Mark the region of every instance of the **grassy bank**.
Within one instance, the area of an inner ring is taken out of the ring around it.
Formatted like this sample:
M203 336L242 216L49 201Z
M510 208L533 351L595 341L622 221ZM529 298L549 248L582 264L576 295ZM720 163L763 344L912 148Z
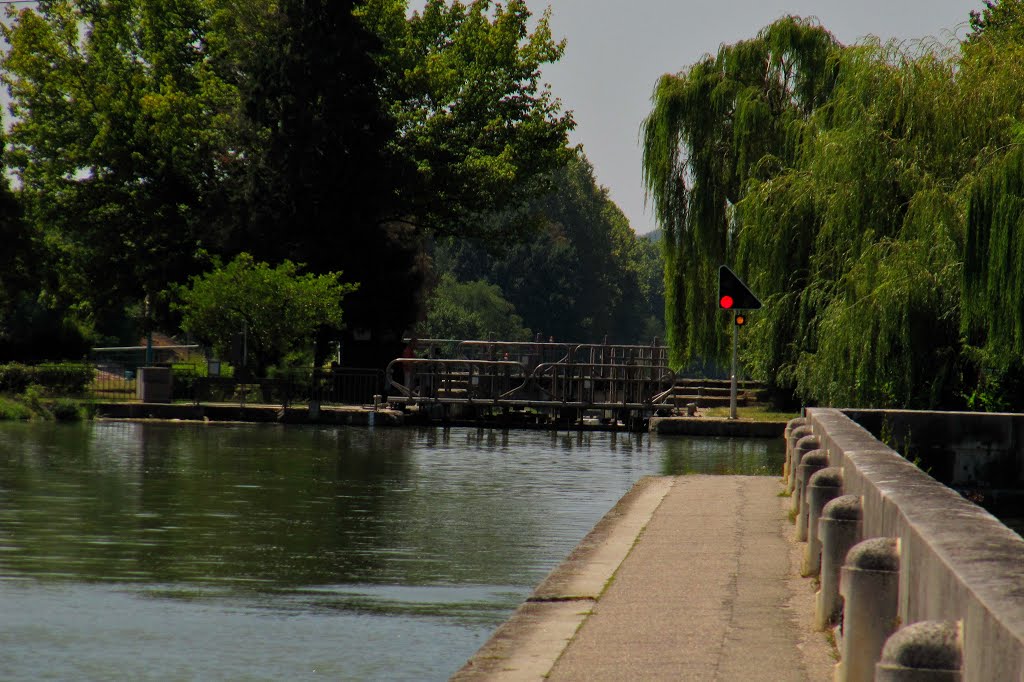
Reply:
M737 418L746 420L776 422L787 422L792 419L800 416L799 412L778 411L766 406L737 406ZM708 417L725 418L729 417L730 411L729 407L711 407L702 410L703 415Z
M19 420L23 421L34 420L57 421L73 422L91 418L92 411L89 403L71 398L49 398L41 395L39 391L30 387L24 394L0 394L0 420Z

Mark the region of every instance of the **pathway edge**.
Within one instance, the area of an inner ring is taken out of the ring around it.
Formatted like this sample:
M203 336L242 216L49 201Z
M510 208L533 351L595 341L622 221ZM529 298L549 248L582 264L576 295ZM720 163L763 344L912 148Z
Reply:
M594 527L573 550L540 584L532 594L451 679L460 681L473 680L529 679L544 680L582 624L664 499L675 483L675 477L645 477L636 483Z

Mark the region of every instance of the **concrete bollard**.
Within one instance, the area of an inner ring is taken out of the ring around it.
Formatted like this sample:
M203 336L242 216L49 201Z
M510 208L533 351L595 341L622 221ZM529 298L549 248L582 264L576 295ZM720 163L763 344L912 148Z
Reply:
M845 494L824 505L819 523L819 537L821 541L821 556L820 589L816 596L815 626L822 630L835 623L842 608L839 587L841 570L849 550L860 541L862 532L862 503L859 497Z
M815 473L827 467L829 463L827 454L824 450L818 449L807 453L802 457L797 474L797 490L794 496L796 500L795 506L797 515L796 520L796 541L805 542L808 536L808 521L806 492L808 487L810 477Z
M802 568L802 575L806 577L818 575L821 569L821 542L819 534L819 522L825 505L842 494L843 477L841 468L832 467L819 470L811 476L808 485L806 494L807 508L807 543Z
M806 419L802 417L798 417L788 421L785 428L784 434L784 438L788 444L791 432L797 427L807 425L808 423Z
M792 431L799 427L808 425L806 418L795 418L787 422L784 433L784 441L786 445L786 454L782 476L784 481L788 481L789 477L790 457L791 451L790 442L790 438Z
M797 475L799 466L804 455L814 450L821 449L820 440L815 436L811 435L801 437L796 443L794 447L790 465L790 491L795 493L797 484ZM793 511L797 511L799 498L794 494ZM800 433L798 428L794 433Z
M899 550L899 541L895 538L873 538L858 543L849 552L842 570L839 590L844 598L842 625L841 659L836 668L836 682L873 682L876 664L880 659L885 642L898 626Z
M786 492L792 492L795 485L795 472L794 455L797 443L801 438L814 435L809 424L797 427L791 432L787 442L786 457L786 468L787 472L786 487Z
M961 682L963 657L962 648L962 623L922 621L903 628L889 637L884 646L881 660L875 665L875 682Z

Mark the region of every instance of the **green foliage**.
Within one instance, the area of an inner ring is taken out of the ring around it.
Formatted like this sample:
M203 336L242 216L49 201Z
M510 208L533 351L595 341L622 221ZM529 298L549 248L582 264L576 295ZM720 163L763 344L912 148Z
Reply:
M980 12L973 9L970 13L970 22L971 32L967 38L968 42L975 43L983 40L992 42L1011 41L1019 42L1024 39L1024 0L984 0L985 8Z
M32 418L33 414L31 409L30 409L20 401L0 394L0 421L7 420L12 420L26 421Z
M838 45L822 30L789 18L764 29L755 40L729 46L678 76L664 76L656 91L654 109L645 124L645 177L666 234L667 323L677 357L722 350L722 323L714 314L711 270L732 259L765 304L745 330L742 355L754 377L795 390L807 403L911 407L960 406L965 395L974 405L995 404L997 392L983 382L987 373L999 378L1024 351L1024 256L1018 232L1024 224L1024 158L1021 154L1024 72L1021 40L1012 37L1017 3L989 4L982 21L986 34L999 26L999 49L976 34L956 51L944 46L865 43L849 47ZM767 80L756 64L770 64Z
M756 38L721 48L716 58L707 57L680 74L662 76L653 93L653 108L642 127L644 180L663 234L667 333L673 365L685 366L698 354L710 359L724 357L729 337L726 320L713 305L718 265L735 260L736 217L733 208L744 195L747 180L768 169L791 161L797 153L802 121L828 98L835 80L833 55L836 44L830 33L811 22L788 16L763 29Z
M56 421L69 422L81 421L84 417L83 411L78 402L69 398L59 398L49 403L47 407L52 416Z
M33 383L34 374L31 367L18 363L12 363L4 365L0 365L0 392L17 394L24 393L30 384Z
M505 5L487 0L474 0L468 3L427 0L422 10L409 14L407 0L368 0L359 11L366 24L383 40L387 95L399 130L394 145L415 170L416 189L409 212L438 233L498 239L508 235L489 231L503 224L480 219L483 215L513 207L551 186L551 171L561 168L572 155L567 148L568 133L574 125L571 114L561 112L561 104L540 82L541 67L561 58L565 43L553 40L547 11L531 25L531 14L524 0L511 0Z
M526 325L548 338L599 342L607 335L611 341L649 343L654 335L660 335L662 309L660 256L656 242L636 238L625 217L595 180L592 167L580 151L570 165L554 174L555 189L529 203L526 213L538 225L529 239L485 247L465 240L443 239L435 255L437 267L463 281L482 279L495 283L523 317ZM522 215L509 215L505 220L524 221ZM513 233L517 228L498 228Z
M417 334L423 338L476 339L494 338L504 340L527 341L531 336L530 330L523 327L522 318L515 312L515 307L504 298L499 288L484 281L458 282L450 275L444 275L428 301L427 317L417 328Z
M246 329L249 352L258 375L263 375L269 366L282 360L286 354L311 343L321 326L336 330L342 327L342 300L358 287L341 281L342 272L321 275L299 274L299 267L287 260L272 269L267 263L256 263L250 255L243 253L224 266L191 279L190 285L177 287L174 308L182 313L182 328L213 347L223 358L229 355L234 337Z
M92 344L92 333L66 310L60 310L26 289L15 295L5 311L0 310L0 358L32 364L52 360L82 358L86 356Z
M1 32L11 47L2 58L3 80L11 92L10 162L19 181L26 218L41 237L48 259L46 291L74 305L82 319L120 314L125 304L160 292L167 284L195 271L197 247L214 243L205 209L228 157L227 131L235 108L236 93L214 75L204 56L209 4L206 0L178 0L172 8L159 3L124 0L94 3L55 0L13 13Z
M11 92L12 119L4 158L20 189L15 203L5 181L0 186L0 236L8 248L0 254L0 358L42 359L28 351L46 346L27 332L42 318L50 322L46 336L136 337L160 324L166 330L178 323L166 292L206 269L217 256L227 261L243 251L266 263L301 262L315 275L341 271L363 286L346 298L346 321L373 336L369 358L345 350L348 362L371 365L394 355L386 339L397 338L416 321L424 295L426 238L438 235L483 237L492 243L527 232L534 223L495 218L521 212L526 199L550 187L553 175L571 157L566 138L573 121L540 80L540 67L561 57L563 46L552 38L547 17L532 18L523 0L506 4L429 1L421 12L409 13L405 0L175 0L171 2L51 0L11 9L1 32L11 47L0 59L0 76ZM337 330L323 324L316 334L320 360Z
M91 364L73 363L49 363L39 365L34 368L34 374L33 383L43 388L51 395L70 396L83 395L95 377L95 369Z
M32 388L50 395L71 396L84 394L95 376L94 366L87 364L63 363L64 364L52 363L30 366L18 363L0 364L0 392L17 394L26 393Z
M320 274L343 271L349 279L362 285L346 299L346 317L351 326L369 330L375 340L387 336L397 337L416 320L424 278L420 256L422 235L408 200L418 194L412 166L395 147L398 133L389 102L382 96L388 76L380 66L382 43L352 12L360 3L349 0L281 0L269 3L252 0L237 0L215 17L215 37L219 42L216 61L241 95L240 168L233 171L229 212L235 216L224 251L229 255L248 251L256 260L276 263L286 260L303 263L310 272ZM318 361L325 359L328 342L337 340L324 332L317 337ZM347 353L347 361L368 366L378 363L380 358L363 358ZM398 350L383 348L393 358Z

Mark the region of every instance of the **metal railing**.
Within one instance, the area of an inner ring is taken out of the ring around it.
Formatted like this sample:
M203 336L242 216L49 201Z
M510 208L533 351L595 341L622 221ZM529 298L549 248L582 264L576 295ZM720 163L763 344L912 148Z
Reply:
M229 376L207 376L203 365L177 364L171 366L173 375L171 400L176 402L289 405L316 403L323 405L358 405L373 404L375 395L381 394L385 387L384 372L378 369L359 368L303 369L290 370L274 377L257 379ZM88 396L95 400L114 402L135 402L139 400L137 389L137 368L117 365L98 365L95 377L89 387Z
M387 372L390 387L397 393L397 401L415 403L444 402L448 403L479 402L501 403L505 405L567 405L601 408L626 407L635 408L661 406L672 395L676 380L675 372L665 365L636 362L634 358L625 363L575 362L570 359L579 347L569 347L566 354L558 361L541 363L531 368L521 360L444 359L436 358L397 358L390 363ZM399 371L403 381L393 378Z

